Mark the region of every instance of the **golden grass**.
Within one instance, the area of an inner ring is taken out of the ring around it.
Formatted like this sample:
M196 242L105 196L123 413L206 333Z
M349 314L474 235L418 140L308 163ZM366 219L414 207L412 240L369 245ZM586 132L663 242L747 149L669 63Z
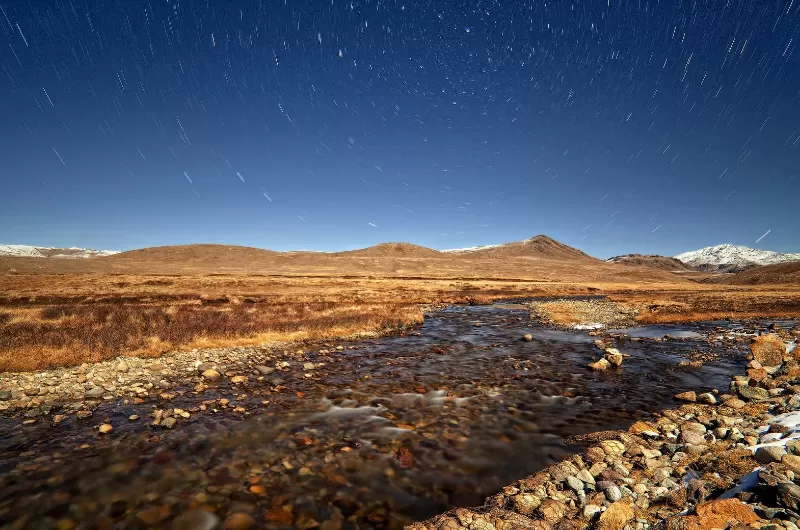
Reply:
M17 274L0 276L0 371L25 371L111 359L119 355L158 356L169 351L194 348L324 340L377 334L421 322L423 304L487 303L500 298L608 294L612 300L638 308L641 323L686 321L731 317L800 317L800 286L760 288L688 283L580 283L522 280L423 278L301 277L251 275ZM574 323L577 317L557 308L554 317L566 323Z

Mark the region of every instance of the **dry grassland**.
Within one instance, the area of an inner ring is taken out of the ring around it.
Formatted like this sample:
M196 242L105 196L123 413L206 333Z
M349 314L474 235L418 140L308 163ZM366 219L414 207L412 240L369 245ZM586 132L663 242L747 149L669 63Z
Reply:
M479 304L502 298L599 294L607 294L614 301L635 306L640 311L637 319L643 323L754 317L800 317L800 286L739 287L689 283L577 283L522 280L419 278L289 277L253 275L121 275L105 274L40 274L0 275L0 371L27 371L105 360L122 355L157 356L169 351L192 348L311 341L374 335L421 323L424 305L464 303Z

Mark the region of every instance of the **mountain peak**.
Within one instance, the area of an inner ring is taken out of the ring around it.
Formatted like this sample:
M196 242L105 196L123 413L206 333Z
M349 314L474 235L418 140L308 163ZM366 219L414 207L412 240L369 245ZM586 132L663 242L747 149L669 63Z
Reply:
M726 243L676 255L675 258L691 266L706 270L725 272L738 272L759 266L796 261L800 261L800 253L780 253L772 251L755 249L744 246Z

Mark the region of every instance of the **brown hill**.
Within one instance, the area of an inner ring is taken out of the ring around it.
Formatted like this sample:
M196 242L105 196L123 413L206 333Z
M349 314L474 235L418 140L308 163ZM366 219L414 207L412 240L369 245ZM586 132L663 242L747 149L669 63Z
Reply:
M757 267L733 274L717 275L705 281L711 283L720 283L736 285L788 284L795 285L800 285L800 262L788 262Z
M495 246L461 250L450 252L454 255L469 256L475 258L530 258L564 260L597 260L579 250L554 240L548 236L538 235L532 238L517 242L513 242Z
M580 251L544 236L539 236L524 241L475 250L452 252L443 252L405 243L388 243L354 251L334 253L302 251L296 252L278 252L248 247L208 244L156 247L124 252L111 256L80 260L51 258L0 257L0 273L10 272L41 274L73 274L78 273L101 274L220 275L347 276L393 278L490 278L521 279L545 282L574 281L612 282L629 281L646 283L655 282L683 283L688 280L666 271L636 266L624 266L592 258Z
M362 249L333 253L337 256L358 257L389 257L420 258L441 257L442 253L436 250L421 246L402 242L389 242L379 244Z
M674 272L685 272L697 270L675 258L655 255L627 254L610 258L606 261L613 263L645 267Z

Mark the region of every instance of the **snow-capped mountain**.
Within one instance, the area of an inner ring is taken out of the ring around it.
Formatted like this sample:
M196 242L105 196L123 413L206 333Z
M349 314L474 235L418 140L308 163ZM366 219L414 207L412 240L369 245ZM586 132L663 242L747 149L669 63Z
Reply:
M30 257L47 258L61 258L78 259L99 257L113 255L119 251L87 249L75 247L66 248L44 247L40 247L25 245L0 244L0 256Z
M683 253L674 257L688 265L702 269L723 272L737 272L759 266L794 261L800 261L800 253L780 253L772 251L754 249L747 247L728 244L724 244Z

